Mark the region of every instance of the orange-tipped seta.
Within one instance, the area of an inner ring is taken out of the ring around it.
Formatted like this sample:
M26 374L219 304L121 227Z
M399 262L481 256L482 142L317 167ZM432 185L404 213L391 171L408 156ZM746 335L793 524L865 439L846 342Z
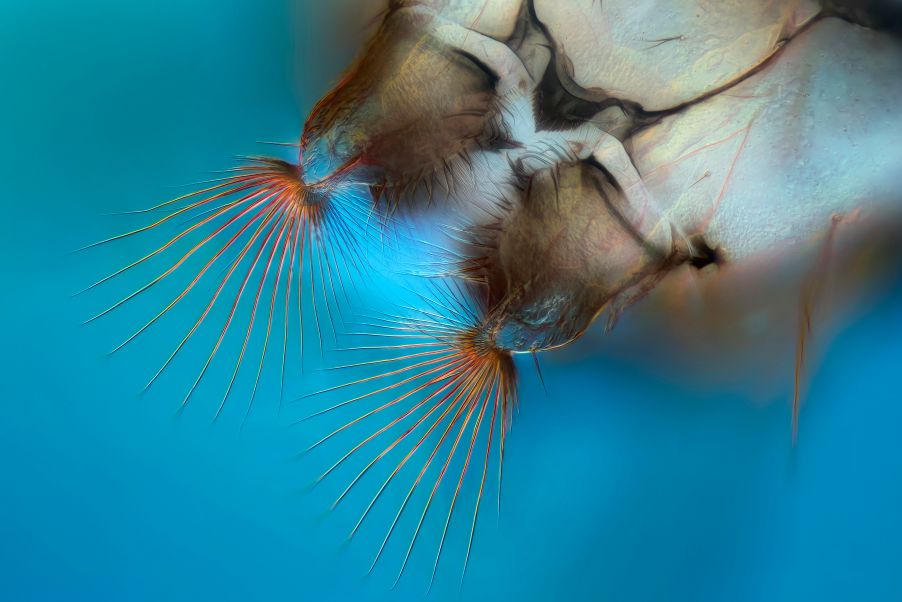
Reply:
M334 509L375 466L388 465L390 453L402 454L364 508L349 535L354 537L382 495L394 483L403 488L399 474L407 466L408 483L398 508L386 528L370 569L375 568L392 536L399 537L399 522L418 488L428 489L428 495L415 516L416 524L408 539L395 583L400 580L442 483L449 480L453 491L436 547L432 575L434 580L450 525L463 493L464 478L473 463L479 466L479 483L472 505L464 569L465 573L493 454L497 454L499 503L505 438L517 400L516 371L511 353L496 347L485 330L485 312L474 304L473 297L457 288L436 286L431 295L422 297L423 306L404 318L377 317L369 324L381 335L398 342L379 348L399 353L394 357L340 367L345 368L379 367L380 373L319 392L324 393L339 390L365 390L309 417L357 407L355 416L309 447L308 451L318 448L358 424L370 425L369 434L324 471L316 482L322 481L353 456L369 457L364 467L351 479L333 503ZM459 474L451 475L454 461L459 465Z
M320 344L327 325L334 333L341 300L352 280L361 273L361 246L374 219L365 195L342 174L313 184L304 183L297 165L279 159L252 157L212 185L137 213L165 210L169 213L145 226L85 247L93 247L175 224L176 217L184 220L177 233L162 245L80 291L89 291L155 258L170 255L168 267L135 290L86 321L91 322L106 315L176 274L192 257L206 258L193 272L189 272L190 281L158 311L115 348L114 352L129 344L180 303L205 279L216 287L208 301L145 388L153 384L208 319L218 302L228 303L228 313L197 376L181 403L186 405L221 348L229 331L241 315L246 322L242 342L216 413L217 417L229 396L248 351L254 328L266 329L248 409L255 396L274 330L281 330L281 375L283 386L290 325L294 311L301 331L297 336L298 345L303 348L303 298L309 299L312 317ZM227 285L237 281L237 290L232 291Z

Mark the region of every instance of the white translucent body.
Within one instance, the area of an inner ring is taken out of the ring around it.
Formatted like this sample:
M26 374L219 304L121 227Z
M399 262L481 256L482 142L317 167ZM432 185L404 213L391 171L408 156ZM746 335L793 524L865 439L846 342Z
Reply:
M712 247L720 247L726 259L734 261L810 239L828 230L833 216L856 216L878 227L897 216L902 175L902 114L897 107L902 97L902 46L889 36L835 19L826 19L796 38L765 68L733 88L667 118L628 141L627 148L659 210L686 233L701 233Z
M763 62L777 50L782 40L787 39L819 12L819 4L812 0L604 0L535 0L537 18L547 27L557 52L563 55L572 67L572 80L587 99L613 97L636 102L649 111L665 110L691 101L731 83Z

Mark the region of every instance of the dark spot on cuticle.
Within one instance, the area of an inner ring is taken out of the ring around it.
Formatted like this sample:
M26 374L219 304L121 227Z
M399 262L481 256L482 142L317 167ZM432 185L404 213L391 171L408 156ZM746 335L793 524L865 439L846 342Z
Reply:
M696 234L689 237L689 241L691 245L691 252L689 262L693 267L700 270L710 265L722 266L724 260L723 256L719 248L712 248L707 242L702 235Z

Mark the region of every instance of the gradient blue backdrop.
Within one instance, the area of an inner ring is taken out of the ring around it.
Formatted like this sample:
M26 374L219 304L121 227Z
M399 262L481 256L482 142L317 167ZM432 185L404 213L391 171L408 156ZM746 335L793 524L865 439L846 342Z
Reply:
M110 358L104 354L142 314L127 311L87 327L78 325L117 291L72 299L69 295L147 247L147 241L126 241L115 252L68 253L135 222L102 214L140 207L172 195L171 185L197 180L233 155L260 152L255 140L292 140L300 130L302 117L348 59L329 43L335 21L307 2L210 0L140 2L3 0L0 10L0 186L3 281L0 370L0 600L422 600L426 577L409 574L393 592L389 571L362 578L376 535L342 547L348 517L321 518L329 497L304 489L314 471L292 456L320 433L315 426L287 427L268 388L243 430L237 411L210 425L218 397L204 392L177 418L178 393L197 365L189 363L150 396L136 394L173 340L164 332ZM547 360L548 398L531 375L525 375L523 401L507 451L504 512L498 524L488 503L462 594L456 583L461 544L448 549L448 569L430 595L435 600L902 600L902 295L896 293L836 338L811 385L801 446L790 454L786 400L764 405L658 380L646 366L569 356Z

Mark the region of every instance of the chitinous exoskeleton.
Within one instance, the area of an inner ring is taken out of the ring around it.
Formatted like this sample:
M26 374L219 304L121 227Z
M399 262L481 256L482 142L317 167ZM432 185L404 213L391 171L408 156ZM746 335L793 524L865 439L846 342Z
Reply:
M495 207L495 219L456 228L461 245L443 258L458 282L430 288L404 316L372 319L371 326L392 339L385 347L397 356L362 363L378 373L330 389L357 391L323 412L356 411L349 420L313 446L318 447L362 422L368 435L321 476L326 477L351 457L363 456L366 465L335 501L339 504L373 467L388 464L389 473L353 529L355 534L378 500L406 466L415 474L375 556L382 557L418 488L429 489L409 539L398 576L403 572L438 489L451 465L458 468L433 567L434 576L469 464L478 457L478 483L467 524L470 548L493 451L498 454L499 493L505 434L516 399L516 356L554 350L578 340L601 314L612 324L619 314L651 291L666 288L672 275L690 270L700 281L733 283L731 276L773 275L783 266L801 262L801 280L780 284L796 293L799 309L792 423L795 434L799 403L798 384L811 317L831 255L850 250L837 242L862 248L897 231L902 219L899 188L902 151L894 138L902 128L902 117L896 105L902 96L902 80L885 74L902 72L902 48L893 38L835 19L818 20L735 85L660 117L625 138L626 154L618 144L598 143L587 160L569 160L520 174L516 191ZM395 465L389 458L394 451L402 457Z

